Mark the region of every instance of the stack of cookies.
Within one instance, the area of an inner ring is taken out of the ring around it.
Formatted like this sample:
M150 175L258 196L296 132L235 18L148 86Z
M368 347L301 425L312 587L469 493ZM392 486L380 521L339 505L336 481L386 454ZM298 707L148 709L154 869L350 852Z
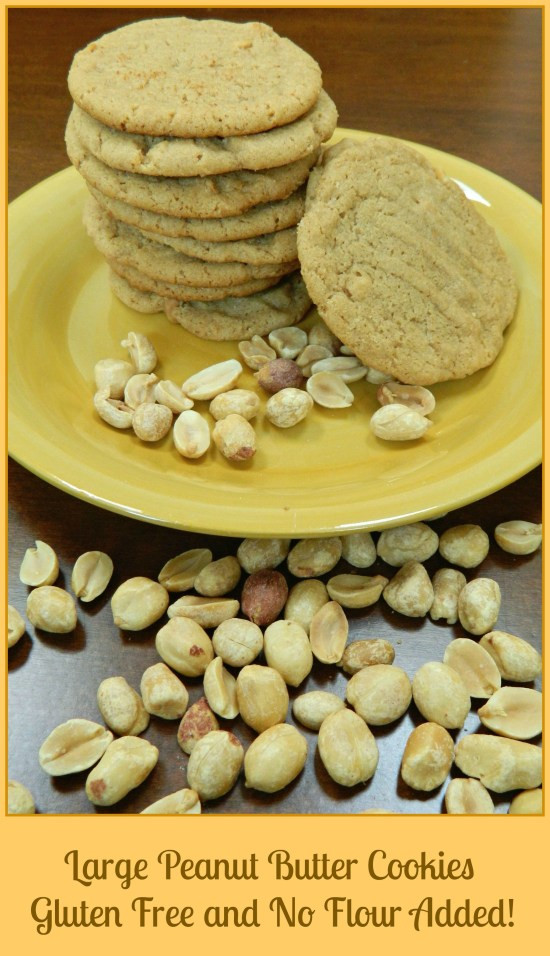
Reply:
M308 54L264 24L201 20L180 17L138 21L106 35L76 54L67 79L74 103L65 134L69 158L88 184L90 196L85 213L86 230L110 266L113 291L124 303L142 312L165 311L169 318L205 339L242 339L300 321L311 304L298 267L296 229L304 211L305 184L323 143L333 134L337 118L335 106L323 88L320 67Z

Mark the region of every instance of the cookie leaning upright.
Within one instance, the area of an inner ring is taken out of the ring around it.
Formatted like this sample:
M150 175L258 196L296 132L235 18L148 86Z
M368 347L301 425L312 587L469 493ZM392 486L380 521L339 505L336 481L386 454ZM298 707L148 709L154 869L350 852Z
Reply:
M364 363L408 384L426 385L467 376L492 363L503 345L503 332L514 316L518 291L513 272L492 228L456 184L434 168L420 153L395 140L375 136L361 143L345 141L326 151L322 165L316 168L308 183L306 213L298 228L298 250L303 276L309 292L328 326Z

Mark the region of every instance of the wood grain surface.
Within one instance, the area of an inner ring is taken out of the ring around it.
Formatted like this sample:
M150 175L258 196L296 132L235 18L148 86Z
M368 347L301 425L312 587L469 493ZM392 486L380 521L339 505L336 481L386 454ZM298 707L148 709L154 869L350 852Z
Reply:
M325 87L338 105L341 126L375 131L419 142L459 155L504 177L537 198L541 197L541 11L536 9L209 9L204 15L238 20L261 19L305 48L321 63ZM234 553L239 540L200 536L152 526L95 508L57 490L10 460L9 469L9 601L24 613L28 589L18 581L23 552L38 539L48 542L59 555L61 574L58 584L69 588L73 562L84 550L103 549L115 560L115 574L107 593L89 606L79 605L79 623L73 636L49 636L31 627L9 654L9 775L30 787L40 813L102 813L89 803L84 792L86 773L54 779L39 768L37 752L45 736L59 723L75 715L99 720L95 691L102 678L121 673L137 689L144 669L158 660L154 647L155 626L137 634L124 633L113 626L109 602L115 586L136 573L155 578L166 560L190 547L209 546L216 557ZM9 196L11 200L41 180L68 165L62 136L70 105L65 78L75 51L102 33L134 19L175 14L165 9L12 9L8 11L9 75ZM425 795L410 790L398 774L407 735L422 719L413 705L402 721L374 731L380 750L379 768L369 785L345 790L331 782L316 752L316 734L303 730L310 746L306 768L295 784L270 797L245 788L242 778L231 794L203 808L207 813L358 813L374 806L411 814L442 812L445 786ZM515 557L502 552L492 540L489 557L467 577L486 576L498 580L503 594L498 629L515 633L541 647L541 556ZM401 617L381 602L365 611L350 612L350 639L384 637L396 646L396 662L411 676L424 660L441 660L447 642L463 633L460 627ZM438 532L458 523L480 523L491 536L496 523L512 518L541 521L541 468L536 469L502 491L431 523ZM176 743L177 723L153 718L144 736L159 747L161 759L149 779L109 812L136 813L161 796L186 785L186 757ZM318 664L299 692L322 687L344 695L346 680L342 670ZM246 747L255 735L239 720L230 724ZM479 727L474 700L472 711L458 737ZM201 682L188 680L191 702L202 694ZM498 813L507 811L511 794L495 798ZM430 574L445 563L436 555L426 563ZM380 561L368 573L388 573L389 568ZM200 18L200 9L186 12Z

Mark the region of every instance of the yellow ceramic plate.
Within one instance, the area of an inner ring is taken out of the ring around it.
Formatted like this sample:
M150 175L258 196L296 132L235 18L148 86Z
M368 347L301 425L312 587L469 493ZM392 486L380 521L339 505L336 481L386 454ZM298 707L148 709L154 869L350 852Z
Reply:
M80 222L86 190L72 167L50 178L17 199L10 207L9 304L9 451L22 465L54 485L93 504L150 522L195 531L238 536L308 536L385 527L437 515L484 496L508 484L538 464L541 454L541 205L512 184L459 158L417 146L428 158L460 182L496 230L520 280L520 301L516 317L506 334L506 344L495 364L463 381L436 386L432 428L424 439L413 443L386 443L372 437L368 419L377 406L374 387L362 382L352 385L357 398L351 409L332 411L315 408L306 421L289 430L278 430L261 416L257 422L258 452L250 462L230 465L213 447L201 461L186 461L175 451L170 436L155 446L143 444L132 434L113 430L95 415L92 404L94 363L102 357L126 356L120 342L131 329L150 335L159 354L161 376L181 382L191 373L222 359L239 356L236 344L201 342L161 316L143 316L122 305L110 292L107 267L88 239ZM255 388L255 379L246 367L239 384ZM342 129L338 135L367 136Z

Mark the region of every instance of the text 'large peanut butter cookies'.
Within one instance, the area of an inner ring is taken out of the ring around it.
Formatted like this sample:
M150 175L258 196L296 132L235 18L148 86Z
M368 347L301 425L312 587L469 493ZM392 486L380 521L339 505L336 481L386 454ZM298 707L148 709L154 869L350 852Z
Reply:
M269 25L255 22L240 24L216 20L201 20L179 17L145 20L130 24L105 35L75 55L69 74L69 88L73 99L82 109L106 125L123 131L161 136L199 137L240 135L259 132L291 122L313 106L321 91L321 73L318 64L306 53L289 40L278 36Z
M406 383L426 385L467 376L492 363L503 345L503 331L513 318L518 293L513 272L493 230L455 183L433 168L420 153L392 139L373 137L361 143L345 141L328 150L308 183L306 213L298 228L298 250L304 279L312 299L332 331L367 365L383 371Z

